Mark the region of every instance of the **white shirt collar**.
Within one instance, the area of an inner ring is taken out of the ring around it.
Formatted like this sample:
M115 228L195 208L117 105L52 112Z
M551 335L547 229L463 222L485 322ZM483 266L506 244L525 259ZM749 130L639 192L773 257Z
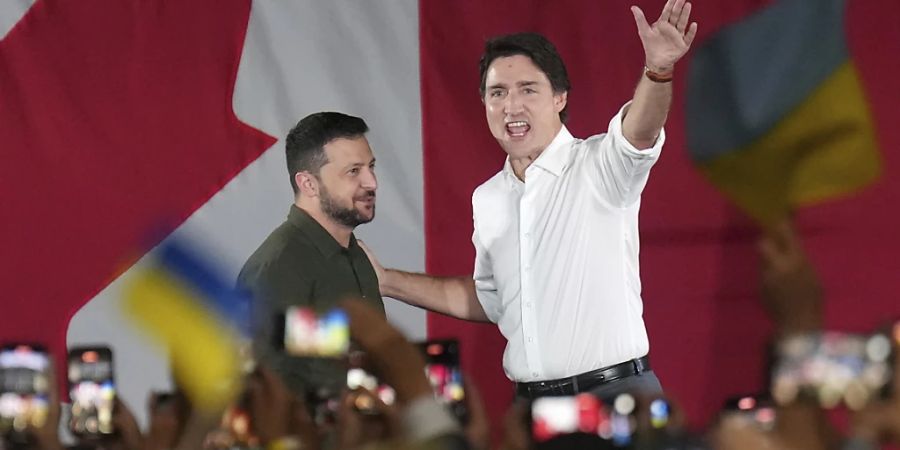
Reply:
M564 149L575 139L565 126L564 124L555 137L547 147L541 154L532 164L545 170L551 173L555 176L560 176L566 167L567 163L567 154ZM508 155L505 161L503 170L508 176L518 180L512 169Z

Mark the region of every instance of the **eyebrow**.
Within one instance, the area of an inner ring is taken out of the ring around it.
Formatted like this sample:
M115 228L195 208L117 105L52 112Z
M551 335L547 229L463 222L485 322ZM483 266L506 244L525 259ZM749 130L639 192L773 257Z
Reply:
M367 163L362 163L358 162L349 164L344 167L344 170L352 168L357 167L365 166L375 164L376 160L377 159L373 158Z
M515 84L519 87L523 87L537 85L540 83L537 81L520 81ZM507 85L503 83L499 83L490 86L486 89L492 90L491 89L501 88L506 89Z

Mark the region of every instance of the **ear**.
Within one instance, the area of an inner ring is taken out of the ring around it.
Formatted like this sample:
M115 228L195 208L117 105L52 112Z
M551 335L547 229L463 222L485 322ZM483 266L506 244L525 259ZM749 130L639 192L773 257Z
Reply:
M567 104L567 91L566 91L553 95L554 110L558 113L564 109Z
M298 195L308 197L318 197L318 181L315 176L305 171L301 172L298 172L294 175L294 179L299 191Z

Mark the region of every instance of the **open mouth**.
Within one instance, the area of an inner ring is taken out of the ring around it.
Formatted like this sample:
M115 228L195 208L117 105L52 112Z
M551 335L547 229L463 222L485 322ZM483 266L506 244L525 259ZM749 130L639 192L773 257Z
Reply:
M505 125L507 132L511 137L516 138L524 137L530 129L530 125L524 121L516 121L512 122L509 122Z

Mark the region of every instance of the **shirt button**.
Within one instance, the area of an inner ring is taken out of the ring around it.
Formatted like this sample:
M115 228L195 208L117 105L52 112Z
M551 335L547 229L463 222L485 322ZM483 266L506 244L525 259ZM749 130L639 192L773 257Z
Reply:
M532 374L534 377L538 377L539 375L537 372L533 372Z
M529 343L533 342L533 338L532 337L528 337L527 340Z
M532 304L530 303L532 302L526 302L525 306L529 308L530 308Z

